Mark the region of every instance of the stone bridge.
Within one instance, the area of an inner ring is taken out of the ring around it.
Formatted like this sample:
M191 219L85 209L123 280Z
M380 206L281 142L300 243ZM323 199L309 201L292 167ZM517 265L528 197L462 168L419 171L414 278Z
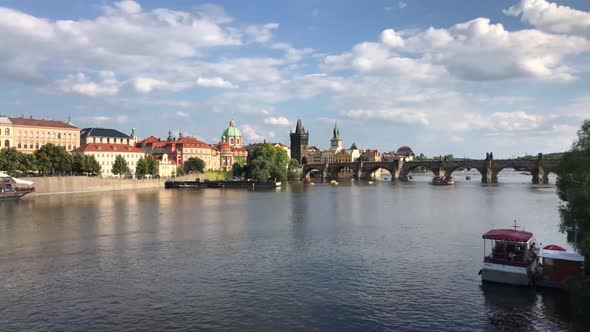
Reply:
M556 172L559 163L559 159L543 159L541 153L537 159L494 159L488 156L485 160L465 159L444 160L406 161L400 160L380 162L360 162L342 163L308 164L304 165L301 176L302 179L306 178L310 173L315 171L321 173L321 180L327 180L338 179L338 173L344 169L352 170L353 178L358 179L371 179L372 174L379 169L385 169L392 174L392 181L407 181L412 171L418 167L426 168L438 176L451 176L454 171L458 169L477 169L482 176L481 182L487 184L494 183L498 183L498 173L505 168L511 168L519 170L526 170L532 174L532 184L544 184L548 183L548 176L550 172Z

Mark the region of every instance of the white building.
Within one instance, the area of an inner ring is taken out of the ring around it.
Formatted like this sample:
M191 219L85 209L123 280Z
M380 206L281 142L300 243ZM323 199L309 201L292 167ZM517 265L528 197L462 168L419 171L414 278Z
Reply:
M139 160L145 156L145 151L130 145L122 144L90 143L82 147L75 149L71 154L89 155L93 155L100 165L102 169L101 174L102 177L110 177L117 176L112 173L112 168L116 158L119 154L126 160L129 170L126 176L130 176L134 177L136 167Z

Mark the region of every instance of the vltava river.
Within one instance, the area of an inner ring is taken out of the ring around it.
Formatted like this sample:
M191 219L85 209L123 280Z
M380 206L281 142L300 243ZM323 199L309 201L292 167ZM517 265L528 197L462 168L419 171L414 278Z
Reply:
M584 328L573 320L567 298L559 293L500 286L482 286L478 275L483 253L481 234L492 228L512 226L514 219L534 234L538 242L571 247L557 230L559 219L554 186L529 186L530 177L515 175L499 186L481 186L476 175L471 182L457 175L455 187L432 187L418 174L411 183L393 184L389 182L330 185L292 185L282 191L198 190L151 190L28 197L22 201L0 202L0 331L55 331L207 329L212 330L365 330L418 331L528 330L551 331Z

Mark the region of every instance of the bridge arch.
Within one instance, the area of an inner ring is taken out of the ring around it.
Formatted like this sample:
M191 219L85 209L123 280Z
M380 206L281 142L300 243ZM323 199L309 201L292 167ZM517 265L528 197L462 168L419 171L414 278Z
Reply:
M323 174L324 168L320 166L311 166L305 165L302 171L301 175L301 179L304 179L310 177L311 174L315 172L320 172L318 173Z

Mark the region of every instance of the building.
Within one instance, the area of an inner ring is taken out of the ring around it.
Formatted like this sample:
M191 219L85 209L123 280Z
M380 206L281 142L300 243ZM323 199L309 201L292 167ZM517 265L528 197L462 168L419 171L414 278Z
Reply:
M13 139L13 127L12 123L9 119L9 118L4 116L0 116L0 148L9 148L14 146Z
M336 150L325 150L321 152L321 162L322 164L329 163L333 163L334 161L335 156L337 152Z
M152 156L156 162L157 170L157 175L161 178L166 178L175 176L177 171L177 166L174 160L169 159L167 153L163 153L161 154L156 154L152 155Z
M397 151L397 154L402 157L403 157L405 161L410 161L414 160L415 156L414 152L412 150L409 146L403 145L405 146L401 146Z
M339 135L339 128L338 130L337 125L336 122L333 131L333 136L331 140L330 141L330 150L335 150L337 153L341 148L342 150L343 143Z
M153 136L147 138L136 143L136 147L142 149L147 155L160 156L167 153L167 158L178 167L182 167L185 161L191 158L198 158L204 161L206 170L220 170L220 160L218 148L190 136L184 136L179 132L179 138L174 137L170 131L167 140L162 140Z
M240 160L245 161L248 155L248 151L243 146L244 142L240 130L235 126L235 122L231 120L228 128L225 129L222 134L221 139L217 147L220 155L220 169L223 171L231 171L234 163Z
M13 143L19 151L26 153L32 153L37 150L42 146L46 144L51 143L55 145L64 147L68 151L72 151L80 146L80 129L76 127L69 121L67 123L57 120L35 119L31 116L28 119L22 116L17 118L8 118L13 127Z
M86 144L93 143L121 144L125 144L135 146L137 142L135 133L135 129L132 129L131 136L114 129L100 128L83 128L80 133L80 146L85 146Z
M357 147L355 143L353 141L353 143L350 148L350 149L347 150L347 152L351 157L351 161L356 162L360 157L362 152Z
M306 164L310 162L307 157L308 152L309 134L302 125L302 121L298 118L296 127L295 132L290 132L290 158L295 159L302 165Z
M123 144L93 143L89 143L72 151L72 154L89 155L95 157L102 169L101 174L102 177L111 177L116 176L111 172L116 158L119 154L126 160L128 167L128 173L125 175L129 177L134 177L135 172L138 161L145 156L145 152L142 150L133 146Z
M317 164L322 163L322 159L321 156L322 154L320 149L314 146L308 146L307 149L306 159L307 163L312 164Z
M377 151L379 150L367 149L361 154L364 160L364 161L373 162L380 162L381 160L381 154Z

